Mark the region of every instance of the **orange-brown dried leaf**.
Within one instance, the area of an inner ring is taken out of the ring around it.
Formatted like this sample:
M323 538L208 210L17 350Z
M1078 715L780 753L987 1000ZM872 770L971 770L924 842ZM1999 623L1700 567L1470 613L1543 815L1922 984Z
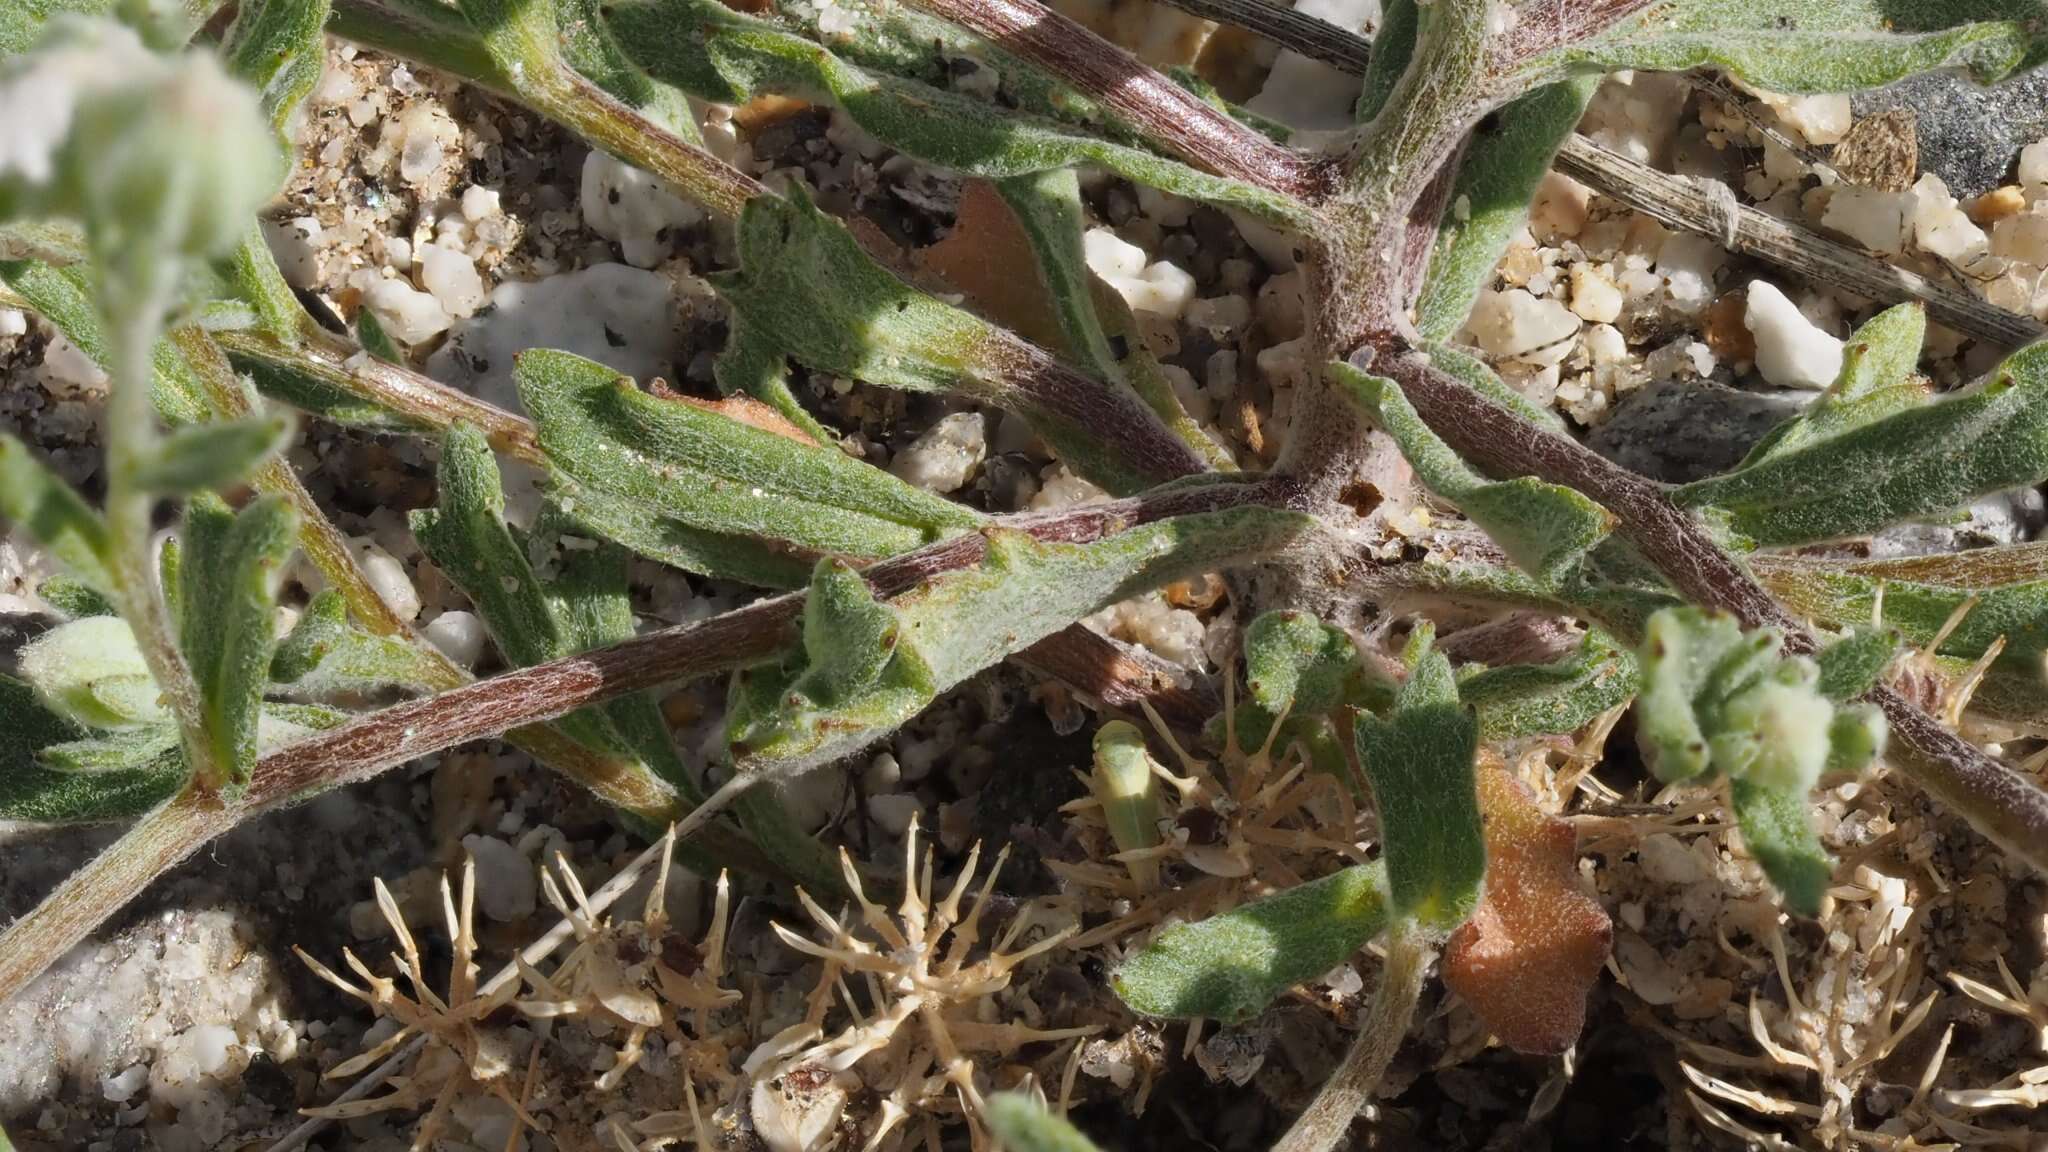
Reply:
M1051 297L1038 272L1037 258L1024 227L993 185L984 179L965 182L954 227L942 240L915 253L916 268L923 274L937 278L968 297L983 316L1009 328L1043 348L1065 350L1064 340Z
M769 405L744 395L732 395L713 401L685 395L657 382L652 391L663 399L686 404L783 437L808 446L816 446L815 440L806 432Z
M1496 758L1483 757L1476 779L1488 856L1484 895L1471 918L1454 932L1445 950L1442 971L1446 984L1462 998L1503 1045L1528 1054L1551 1054L1571 1046L1583 1028L1587 998L1611 950L1612 926L1605 910L1578 888L1576 837L1570 823L1541 811L1534 798Z

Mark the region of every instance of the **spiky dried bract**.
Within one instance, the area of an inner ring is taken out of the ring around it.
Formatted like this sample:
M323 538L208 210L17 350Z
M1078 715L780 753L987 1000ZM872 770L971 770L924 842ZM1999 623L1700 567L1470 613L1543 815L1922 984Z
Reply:
M387 886L375 880L376 904L401 948L390 960L412 989L409 995L391 978L378 976L349 949L342 955L361 983L344 978L295 946L294 952L317 976L370 1008L379 1017L393 1020L400 1026L373 1047L327 1071L326 1078L344 1078L369 1070L418 1035L426 1040L404 1072L389 1077L390 1090L382 1095L304 1110L308 1116L345 1119L391 1110L428 1109L413 1134L412 1152L430 1149L457 1101L466 1093L488 1094L503 1102L521 1125L536 1127L525 1106L531 1087L531 1067L538 1054L533 1036L505 1025L500 1012L512 1006L520 985L508 980L489 993L479 993L474 930L475 861L465 860L458 900L443 876L440 891L446 932L453 950L444 994L430 988L419 945Z
M967 1126L976 1149L987 1148L984 1113L996 1063L1015 1057L1024 1046L1091 1036L1098 1027L1043 1029L1009 1018L1000 997L1027 962L1060 946L1074 934L1072 925L1048 932L1023 947L1015 946L1037 922L1027 906L1002 931L985 940L982 920L1009 849L1002 850L964 913L961 907L975 876L981 847L977 844L951 887L935 902L932 851L919 855L918 827L914 821L906 838L904 895L894 917L866 897L851 857L841 851L845 880L860 911L856 921L830 915L800 889L798 898L821 935L816 941L777 923L773 931L789 947L819 960L823 966L807 1018L749 1063L755 1126L778 1152L804 1147L793 1138L771 1134L812 1128L812 1118L793 1118L792 1109L814 1112L822 1104L834 1123L850 1089L862 1087L880 1098L862 1136L862 1152L886 1152L916 1144L924 1135L904 1125L913 1114L958 1116ZM836 990L851 1021L828 1036L823 1030Z
M611 1091L642 1058L647 1037L657 1035L682 1049L682 1069L693 1097L696 1083L710 1083L721 1096L734 1080L730 1066L731 1038L718 1024L718 1013L740 1002L741 992L722 986L730 911L730 885L723 872L718 879L713 913L704 940L693 942L670 928L666 904L667 884L674 843L672 834L661 840L662 855L637 922L597 915L568 861L557 855L552 872L542 871L542 889L548 901L572 927L577 945L556 967L545 973L522 961L519 968L530 991L516 1002L518 1010L534 1018L576 1017L607 1020L627 1032L611 1066L594 1081L598 1091ZM686 1031L679 1019L686 1013L692 1022Z
M1488 857L1485 892L1472 915L1447 941L1442 962L1442 977L1501 1042L1522 1053L1549 1054L1564 1051L1576 1041L1584 1024L1587 996L1599 978L1612 946L1613 927L1601 904L1580 890L1576 834L1571 823L1543 811L1534 797L1498 758L1483 759L1476 777Z

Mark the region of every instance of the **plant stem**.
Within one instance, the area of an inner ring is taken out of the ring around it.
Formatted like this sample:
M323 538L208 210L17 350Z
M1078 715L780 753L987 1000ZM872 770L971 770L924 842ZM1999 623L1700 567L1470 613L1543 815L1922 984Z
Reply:
M5 1003L155 879L215 837L233 828L240 818L240 807L221 806L214 798L190 789L137 820L117 841L63 881L32 910L0 933L0 1003Z
M1370 1099L1407 1034L1434 951L1419 927L1405 920L1391 927L1380 977L1365 1026L1341 1064L1271 1152L1329 1152L1343 1145L1354 1117Z
M1395 379L1423 419L1460 454L1491 475L1532 475L1582 491L1617 517L1620 532L1690 601L1732 613L1747 627L1775 627L1783 633L1787 650L1800 654L1816 652L1819 644L1736 560L1720 548L1693 517L1670 502L1658 485L1609 461L1574 441L1533 427L1429 364L1425 354L1407 350L1394 340L1382 348L1373 369ZM2048 792L1946 729L1888 687L1879 687L1864 697L1885 711L1892 729L1891 758L1927 790L2003 848L2048 873Z
M1148 140L1202 169L1303 201L1317 201L1330 191L1327 165L1318 159L1278 144L1238 122L1138 60L1135 56L1035 0L911 0L911 6L975 33L1053 75L1098 102Z

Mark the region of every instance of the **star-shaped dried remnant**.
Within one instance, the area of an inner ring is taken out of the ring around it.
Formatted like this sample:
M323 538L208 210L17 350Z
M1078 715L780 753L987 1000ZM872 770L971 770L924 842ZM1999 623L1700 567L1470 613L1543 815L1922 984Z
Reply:
M769 1044L749 1063L755 1126L772 1147L811 1147L803 1138L777 1139L781 1131L830 1127L850 1088L862 1087L881 1097L861 1148L868 1152L902 1147L914 1134L901 1124L913 1113L957 1113L966 1120L975 1149L991 1146L980 1119L990 1076L975 1057L1008 1058L1024 1045L1090 1035L1096 1028L1042 1029L1000 1018L1002 1006L991 998L1008 988L1019 966L1068 940L1072 928L1052 932L1028 946L1011 950L1034 918L1020 914L984 951L980 924L1008 849L1003 850L964 915L961 905L975 874L980 848L976 845L959 877L941 901L933 903L933 856L919 860L916 822L907 834L905 892L895 919L866 897L850 858L842 851L842 868L871 940L854 935L854 925L832 916L799 890L801 902L826 938L820 943L777 924L773 928L785 944L824 963L809 1018ZM852 1023L824 1039L821 1026L835 990L846 1003ZM868 993L865 1006L856 1003L846 981L857 977ZM805 1106L799 1123L786 1096L798 1088Z
M377 1045L325 1073L328 1078L349 1077L373 1067L416 1035L426 1039L405 1073L388 1077L393 1089L384 1095L304 1110L308 1116L348 1119L394 1109L430 1108L415 1132L412 1149L421 1152L430 1148L454 1105L467 1089L503 1100L521 1126L536 1126L525 1107L533 1086L536 1051L530 1038L498 1025L494 1018L511 1004L520 987L514 980L488 991L478 989L473 916L475 889L474 860L464 861L459 908L444 875L441 885L443 910L453 954L445 999L428 987L417 943L389 890L379 878L374 883L376 902L403 951L391 960L413 989L410 996L399 990L396 980L377 976L351 951L343 950L346 963L364 982L361 986L343 978L296 947L294 952L316 975L402 1026ZM522 1048L527 1048L523 1082L515 1084Z
M1604 966L1612 944L1612 924L1602 907L1578 888L1576 835L1571 823L1543 812L1533 797L1496 758L1483 757L1476 777L1488 859L1484 896L1470 919L1450 936L1441 966L1444 980L1506 1046L1525 1053L1546 1054L1563 1051L1576 1040L1584 1024L1586 998Z

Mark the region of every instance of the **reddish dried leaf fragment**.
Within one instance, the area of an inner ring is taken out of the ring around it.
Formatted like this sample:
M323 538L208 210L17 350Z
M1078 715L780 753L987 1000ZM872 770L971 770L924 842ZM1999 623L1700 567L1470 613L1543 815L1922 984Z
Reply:
M811 436L772 407L748 396L734 395L712 401L686 395L673 389L657 379L650 391L662 399L686 404L727 418L808 446L816 446L816 441Z
M991 182L971 179L964 184L954 227L941 241L914 253L918 271L943 281L954 290L965 294L985 317L1012 329L1041 348L1064 350L1064 338L1048 292L1038 272L1037 257L1024 227Z
M1451 935L1441 968L1446 984L1468 1003L1499 1041L1521 1053L1552 1054L1571 1046L1583 1028L1587 996L1599 976L1612 947L1612 924L1603 908L1577 888L1576 839L1571 823L1543 812L1528 792L1498 760L1484 756L1476 779L1488 856L1484 894L1472 917Z

